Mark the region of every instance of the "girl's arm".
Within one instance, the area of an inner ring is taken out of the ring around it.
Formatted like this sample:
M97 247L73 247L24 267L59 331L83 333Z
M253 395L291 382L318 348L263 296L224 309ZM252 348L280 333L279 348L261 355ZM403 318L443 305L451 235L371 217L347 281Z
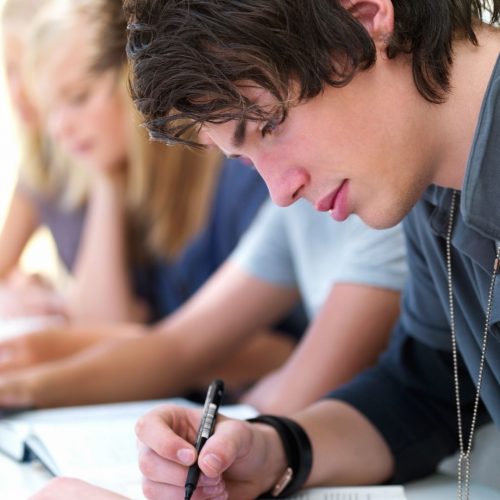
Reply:
M14 193L8 210L6 218L0 233L0 279L5 279L8 275L17 265L20 257L28 241L38 227L39 223L37 212L32 202L26 194L18 189Z
M70 343L66 351L75 354L39 363L28 368L4 372L0 378L0 407L26 404L43 407L175 396L204 384L207 374L217 375L222 366L251 339L254 333L279 319L297 300L296 290L271 285L248 275L229 262L222 267L193 298L153 330L137 325L120 334L104 337L105 330L98 332L89 346L82 349L68 333L67 338ZM7 362L13 366L16 357L26 359L26 337L21 337L8 343L0 343L0 360L3 346ZM53 330L45 341L47 355L50 359L54 336ZM39 333L35 343L37 353L42 352L43 336ZM62 334L57 344L59 349L65 351Z
M64 304L58 292L47 282L38 276L24 275L17 267L21 256L27 243L39 225L39 219L36 207L29 195L17 188L11 200L5 221L0 233L0 315L6 317L16 317L20 316L64 314Z
M147 318L146 306L134 296L130 276L130 268L127 255L125 199L125 179L120 171L109 173L97 173L93 180L84 230L75 266L74 279L68 294L68 308L70 317L75 320L106 322L144 322Z

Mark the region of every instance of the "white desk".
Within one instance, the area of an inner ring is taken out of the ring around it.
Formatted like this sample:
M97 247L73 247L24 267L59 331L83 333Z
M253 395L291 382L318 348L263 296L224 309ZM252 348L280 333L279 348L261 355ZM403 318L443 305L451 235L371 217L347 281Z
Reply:
M38 463L17 464L0 453L0 499L5 500L24 500L43 486L51 477ZM438 474L429 478L405 485L407 500L456 500L456 485L455 480L451 475ZM473 484L471 491L471 500L500 500L500 491L477 484Z
M0 453L0 498L7 500L22 500L37 491L50 480L51 476L40 464L34 463L19 464Z
M456 479L452 476L441 474L437 474L429 478L422 480L413 482L405 485L405 492L408 500L456 500L457 496L456 489ZM500 500L500 491L492 488L475 483L471 484L471 491L470 500Z

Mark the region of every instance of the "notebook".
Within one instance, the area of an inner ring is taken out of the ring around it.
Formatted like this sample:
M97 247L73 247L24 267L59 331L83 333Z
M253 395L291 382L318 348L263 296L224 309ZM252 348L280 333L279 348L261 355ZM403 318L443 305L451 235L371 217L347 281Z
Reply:
M141 498L141 477L137 464L136 440L134 430L137 419L150 410L166 402L187 406L198 406L181 398L175 399L120 403L31 411L0 415L0 451L17 461L27 461L38 459L52 474L75 477L112 490L132 498ZM256 415L256 410L247 405L221 406L220 413L235 418L249 418Z
M167 400L158 400L73 407L12 413L0 411L0 451L18 461L38 460L55 476L63 475L78 478L111 490L133 499L142 499L141 475L137 465L137 453L134 429L135 423L140 416L164 403L171 403L186 406L199 406L184 399L176 398ZM295 500L405 500L404 489L399 486L374 486L367 487L311 488L289 498ZM221 406L220 413L235 418L250 418L256 416L256 410L248 405Z
M312 488L299 493L289 498L295 500L407 500L402 486L365 486L363 487L340 487L318 488Z

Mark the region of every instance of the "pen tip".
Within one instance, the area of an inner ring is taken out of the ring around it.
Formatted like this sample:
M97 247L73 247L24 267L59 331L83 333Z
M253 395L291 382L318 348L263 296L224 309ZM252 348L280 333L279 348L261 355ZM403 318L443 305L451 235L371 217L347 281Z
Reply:
M185 491L185 500L190 500L193 494L195 488L190 485L187 485Z

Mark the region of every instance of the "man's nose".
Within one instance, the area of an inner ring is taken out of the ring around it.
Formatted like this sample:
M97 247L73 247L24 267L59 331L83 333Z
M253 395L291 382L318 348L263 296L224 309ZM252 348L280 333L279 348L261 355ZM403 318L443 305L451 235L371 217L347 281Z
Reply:
M304 168L297 166L291 166L282 161L276 161L261 159L254 162L256 168L266 183L273 202L277 205L283 207L289 206L305 195L305 190L309 183L309 174Z

